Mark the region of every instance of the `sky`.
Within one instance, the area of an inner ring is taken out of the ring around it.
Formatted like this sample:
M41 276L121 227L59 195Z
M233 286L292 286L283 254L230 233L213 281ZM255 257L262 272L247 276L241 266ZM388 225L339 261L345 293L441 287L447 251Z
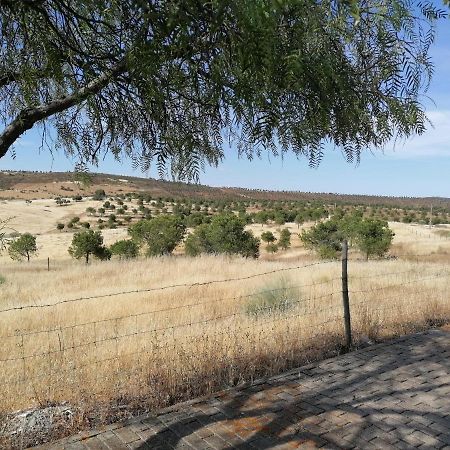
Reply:
M438 27L436 41L431 52L435 65L435 74L427 94L433 101L425 101L427 114L433 125L423 135L414 137L404 142L386 146L384 151L367 151L362 155L360 164L356 166L346 162L339 149L326 147L325 157L319 167L314 169L309 168L307 159L288 154L282 159L267 155L251 161L238 157L236 148L225 148L225 158L218 168L207 168L200 178L201 184L213 186L225 186L275 190L399 196L411 197L415 196L426 197L433 196L450 197L450 20L443 20ZM15 144L16 158L12 158L10 153L0 160L0 169L52 171L73 171L76 161L69 159L62 153L51 153L47 150L38 151L42 138L37 130L30 130ZM133 170L130 159L119 163L110 156L106 156L93 171L134 176L157 176L155 171L144 174L139 170Z

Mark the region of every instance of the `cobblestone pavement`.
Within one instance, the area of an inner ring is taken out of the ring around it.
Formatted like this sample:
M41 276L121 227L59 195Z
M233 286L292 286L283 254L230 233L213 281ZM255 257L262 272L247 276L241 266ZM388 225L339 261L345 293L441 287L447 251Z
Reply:
M97 450L114 449L276 449L309 448L412 449L450 449L450 333L440 330L404 337L394 341L373 346L338 357L297 369L243 388L224 391L208 398L199 399L160 411L157 415L146 415L124 424L116 424L100 431L77 435L39 448L44 449Z

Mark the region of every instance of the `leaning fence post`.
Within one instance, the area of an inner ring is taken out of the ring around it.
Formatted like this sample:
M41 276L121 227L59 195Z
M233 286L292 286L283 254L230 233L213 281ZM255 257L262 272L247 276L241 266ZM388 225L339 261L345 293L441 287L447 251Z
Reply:
M347 269L348 263L348 243L346 239L342 243L342 287L343 303L344 315L345 337L345 345L348 350L352 344L351 327L351 322L349 301L348 284L348 273Z

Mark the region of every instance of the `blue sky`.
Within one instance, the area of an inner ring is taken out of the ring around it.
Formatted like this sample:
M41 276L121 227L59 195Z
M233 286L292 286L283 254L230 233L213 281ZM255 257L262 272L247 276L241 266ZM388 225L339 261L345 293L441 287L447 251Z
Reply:
M426 101L428 115L434 126L429 128L423 136L417 136L405 142L395 144L395 149L388 145L383 153L379 151L372 153L368 150L363 156L359 166L348 164L339 151L329 147L319 168L311 170L306 159L287 155L284 159L265 156L250 162L245 159L238 159L236 150L232 148L225 148L225 161L217 168L208 168L201 178L201 183L213 186L234 186L278 190L291 190L311 192L324 192L403 196L437 196L450 197L450 20L444 20L439 25L437 38L432 53L436 67L435 74L428 94L435 102ZM15 148L17 156L15 160L9 154L0 160L0 169L10 169L56 171L73 170L76 161L67 159L62 153L56 153L52 156L48 151L38 152L41 139L39 133L34 129L22 136ZM146 176L139 171L133 171L129 160L119 163L107 156L94 171L125 175ZM156 173L151 170L150 175L156 177Z

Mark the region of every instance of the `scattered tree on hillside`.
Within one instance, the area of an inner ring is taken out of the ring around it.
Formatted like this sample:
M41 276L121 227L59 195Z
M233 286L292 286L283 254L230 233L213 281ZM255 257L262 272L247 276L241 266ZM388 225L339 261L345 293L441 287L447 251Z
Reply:
M261 240L267 243L272 243L276 241L276 237L274 235L271 231L266 231L261 234Z
M279 248L278 245L277 245L273 243L269 243L266 247L267 252L271 253L275 253L278 252Z
M193 233L188 236L185 242L185 251L188 256L196 256L202 253L225 254L239 254L245 257L257 258L259 255L259 240L249 231L244 230L244 225L243 221L233 214L225 213L214 216L209 224L203 224L197 227Z
M365 219L360 222L355 240L358 247L365 255L367 260L371 256L382 256L386 254L390 247L395 234L389 227L387 222L379 219Z
M341 250L342 249L341 244L344 237L339 227L339 224L337 220L329 220L324 222L320 222L309 230L302 232L299 236L306 248L317 251L320 256L325 259L330 258L336 258Z
M158 215L160 216L147 220L141 220L130 226L128 232L133 240L140 245L146 244L146 254L149 256L158 256L172 253L175 248L182 240L184 236L186 228L180 217L169 215Z
M285 250L290 247L291 243L291 233L288 228L283 228L280 233L280 237L278 242L278 246Z
M299 214L296 215L294 220L297 225L297 229L298 228L304 223L304 219L303 215L299 213Z
M317 251L322 258L334 258L338 257L342 249L342 241L345 239L352 243L365 255L367 260L371 256L383 256L390 248L394 235L387 222L379 219L363 218L359 213L349 216L344 216L338 219L334 218L318 224L307 231L302 232L300 237L306 247Z
M127 259L136 258L139 253L139 247L137 243L132 240L119 240L110 246L110 250L113 255L117 256L121 259Z
M62 231L65 227L66 226L62 223L58 223L56 227L59 231Z
M110 251L103 245L103 237L99 231L94 231L89 229L89 230L80 231L74 234L71 245L68 250L70 255L77 259L84 258L87 265L91 255L101 260L106 260L110 259L111 255Z
M5 0L1 2L2 43L0 50L0 110L5 126L0 133L0 159L27 130L50 120L56 135L56 144L85 162L98 162L104 152L112 152L115 157L130 156L145 170L156 159L162 176L170 169L180 179L196 178L204 163L216 165L223 159L223 131L230 132L242 154L250 158L266 150L279 154L278 141L283 150L307 157L312 165L318 165L324 153L323 141L332 141L342 148L348 160L358 159L362 150L368 147L380 148L396 134L401 137L424 132L426 121L423 108L419 100L434 70L428 52L434 39L435 21L446 14L430 2L411 2L407 0L345 0L316 2L235 0L166 2L125 0L121 1L99 0L78 2L66 0L24 1Z
M30 257L36 254L37 250L36 241L36 237L28 233L24 233L14 240L9 243L8 252L12 260L21 260L27 258L28 263L30 261Z

